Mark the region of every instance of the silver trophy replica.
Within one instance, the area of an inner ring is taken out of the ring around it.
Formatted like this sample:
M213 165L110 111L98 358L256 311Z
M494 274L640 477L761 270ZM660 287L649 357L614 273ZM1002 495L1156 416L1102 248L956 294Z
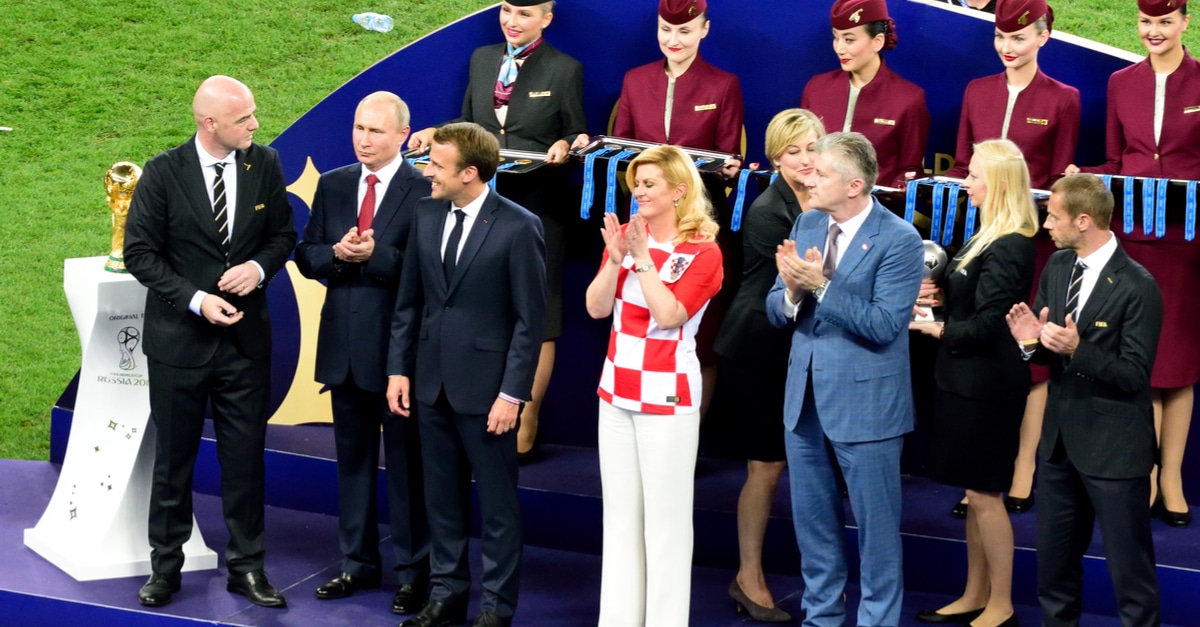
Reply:
M924 277L932 280L936 283L940 283L948 268L949 258L944 248L936 242L929 240L924 240ZM918 305L913 318L914 322L932 322L939 321L939 316L935 316L932 306Z

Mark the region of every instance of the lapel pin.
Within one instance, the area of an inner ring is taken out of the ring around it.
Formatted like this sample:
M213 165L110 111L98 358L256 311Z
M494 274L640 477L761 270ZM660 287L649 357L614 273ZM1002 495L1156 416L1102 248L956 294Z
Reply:
M249 163L244 163L245 170L248 171L251 169L251 164Z
M484 224L488 224L489 221L486 219L482 219L482 223Z
M869 249L869 244L864 242L862 245L862 249L865 251Z
M1113 281L1111 277L1106 277L1109 284L1113 284Z

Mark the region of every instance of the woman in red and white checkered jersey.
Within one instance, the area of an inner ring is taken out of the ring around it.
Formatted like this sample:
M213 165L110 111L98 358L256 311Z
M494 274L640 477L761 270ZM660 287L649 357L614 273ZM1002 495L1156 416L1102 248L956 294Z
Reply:
M587 291L587 310L593 318L613 317L613 327L599 387L599 450L604 506L604 540L599 624L686 625L688 619L693 530L692 523L694 476L700 421L701 373L695 350L695 336L709 301L719 291L723 277L721 253L715 242L718 227L711 217L711 205L693 161L675 146L659 146L642 151L631 163L625 176L639 211L623 226L614 213L606 214L603 235L606 247L600 269Z

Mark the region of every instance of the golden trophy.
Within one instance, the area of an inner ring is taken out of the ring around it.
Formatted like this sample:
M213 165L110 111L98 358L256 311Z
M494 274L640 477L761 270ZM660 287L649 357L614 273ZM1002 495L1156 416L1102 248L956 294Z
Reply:
M112 227L111 250L109 257L105 264L105 271L117 273L127 273L123 258L123 250L126 221L134 191L142 172L141 167L131 162L123 161L115 164L105 173L106 200L112 215Z

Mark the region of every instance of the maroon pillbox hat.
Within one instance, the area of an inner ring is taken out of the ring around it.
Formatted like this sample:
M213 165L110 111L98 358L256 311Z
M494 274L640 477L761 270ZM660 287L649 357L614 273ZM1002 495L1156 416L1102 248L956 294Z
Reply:
M675 25L680 25L691 21L706 12L707 6L706 0L660 0L658 10L659 16L669 23Z
M995 8L995 26L1000 32L1011 33L1022 30L1042 17L1050 15L1050 9L1045 0L997 0ZM1047 17L1048 21L1053 18Z
M837 0L832 7L830 16L832 28L839 30L846 30L872 22L883 21L890 19L888 14L885 0Z
M1151 17L1160 17L1183 8L1186 4L1188 0L1138 0L1138 7L1141 12Z

